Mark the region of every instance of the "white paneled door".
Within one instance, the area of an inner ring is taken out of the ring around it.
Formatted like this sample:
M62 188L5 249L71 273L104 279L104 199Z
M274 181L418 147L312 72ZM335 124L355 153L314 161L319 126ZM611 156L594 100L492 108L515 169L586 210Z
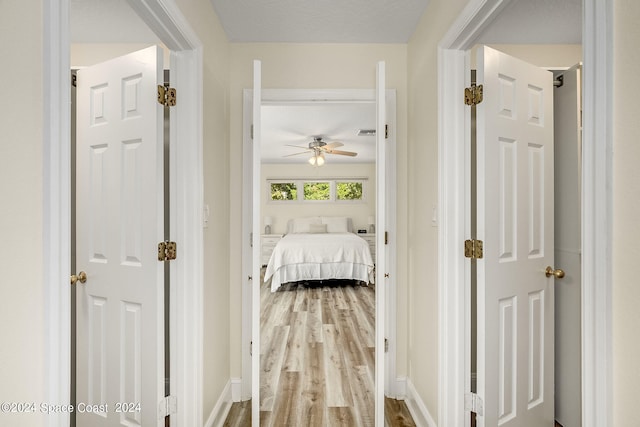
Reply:
M159 405L164 395L164 268L158 260L157 243L163 240L163 108L157 101L157 85L162 83L162 51L157 47L149 48L78 71L77 83L77 268L87 272L88 280L83 284L77 283L77 423L78 427L111 426L164 426L164 417L159 414Z
M548 266L554 268L553 151L553 79L551 73L487 47L480 47L477 57L477 82L484 85L484 99L477 107L477 214L478 238L484 241L484 257L478 260L478 305L477 309L478 357L478 393L484 404L483 413L478 418L478 426L510 426L529 427L552 426L554 417L554 276L547 277L545 271Z

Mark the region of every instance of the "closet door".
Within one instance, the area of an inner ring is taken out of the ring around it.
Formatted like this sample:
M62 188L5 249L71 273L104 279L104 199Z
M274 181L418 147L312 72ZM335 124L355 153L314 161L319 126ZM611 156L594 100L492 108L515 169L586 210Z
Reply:
M554 269L554 247L553 78L551 73L490 48L482 46L478 52L477 82L484 86L484 100L477 105L477 235L484 243L483 257L477 261L477 286L478 394L484 402L483 411L478 410L478 426L518 426L522 427L551 426L554 420L554 276L545 272Z
M159 415L158 408L164 397L164 263L158 261L158 244L164 236L163 141L163 106L157 102L157 86L163 84L161 49L156 46L80 70L77 79L77 187L76 228L77 268L87 273L86 283L76 282L77 308L77 426L164 425L164 416Z

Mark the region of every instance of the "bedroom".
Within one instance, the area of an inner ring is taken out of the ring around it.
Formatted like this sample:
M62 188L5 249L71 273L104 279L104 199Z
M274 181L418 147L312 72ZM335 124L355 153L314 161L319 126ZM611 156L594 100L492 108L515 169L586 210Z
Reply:
M261 229L260 261L263 268L260 316L261 322L260 417L276 423L283 412L297 406L305 407L298 413L320 418L350 417L356 425L367 425L374 413L374 376L375 301L373 263L375 256L376 168L375 137L375 103L346 102L275 103L263 102L261 113L260 217ZM356 262L344 264L352 259L335 258L339 263L311 263L288 265L278 268L277 261L293 258L297 261L319 261L343 252L358 258ZM353 280L308 281L304 279L329 277L357 278ZM315 399L302 398L291 404L291 396L314 393ZM280 247L291 246L296 242L291 253L281 251ZM304 242L304 248L297 245L300 240ZM310 249L314 244L319 252ZM311 148L319 146L323 151Z

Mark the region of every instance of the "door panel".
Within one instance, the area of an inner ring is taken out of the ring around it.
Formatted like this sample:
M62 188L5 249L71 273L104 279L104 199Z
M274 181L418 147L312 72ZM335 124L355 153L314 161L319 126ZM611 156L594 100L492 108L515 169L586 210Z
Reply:
M80 70L77 80L77 268L87 272L88 279L85 284L77 284L77 426L163 425L165 420L158 417L158 405L164 394L164 266L157 258L157 243L163 239L163 107L156 102L157 84L162 84L162 55L159 47L153 47ZM99 411L82 411L81 405L98 405ZM130 411L118 412L117 404L132 404Z
M478 261L478 393L484 401L484 416L478 417L479 425L532 426L553 425L554 391L553 327L554 279L545 277L545 268L553 265L553 85L551 73L486 47L478 50L477 81L484 86L484 101L477 106L477 152L478 238L484 241L484 258Z

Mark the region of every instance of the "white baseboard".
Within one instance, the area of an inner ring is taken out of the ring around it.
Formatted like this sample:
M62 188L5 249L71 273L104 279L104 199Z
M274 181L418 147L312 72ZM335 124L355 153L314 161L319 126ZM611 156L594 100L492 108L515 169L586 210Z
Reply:
M231 381L229 381L226 385L208 418L204 426L205 427L222 427L225 421L230 409L232 404Z
M395 390L395 394L394 398L398 400L405 400L407 396L407 377L397 377L396 380Z
M232 401L234 402L238 402L242 401L242 379L240 378L232 378L231 381L231 393Z
M406 381L406 385L407 397L405 398L405 402L417 427L438 427L426 406L412 384L411 380L407 378Z

